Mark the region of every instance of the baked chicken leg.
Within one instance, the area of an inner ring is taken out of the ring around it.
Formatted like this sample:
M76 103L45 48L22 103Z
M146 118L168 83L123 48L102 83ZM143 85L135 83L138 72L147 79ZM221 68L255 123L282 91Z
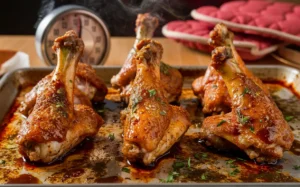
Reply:
M152 38L154 32L158 25L158 19L152 16L148 13L144 14L139 14L136 21L136 39L132 49L129 53L125 62L122 68L118 74L112 77L111 82L112 86L116 88L121 88L121 96L124 101L128 102L129 97L132 91L132 89L129 83L133 80L136 75L137 68L135 63L133 62L133 58L136 53L137 48L137 44L143 39L148 39ZM169 103L177 100L181 93L183 82L182 76L178 70L164 63L161 63L160 66L161 75L160 79L162 83L162 86L165 91L164 93Z
M142 40L137 46L137 53L133 59L133 61L137 66L137 72L135 78L131 84L132 88L132 93L130 96L128 108L121 112L121 119L124 126L124 143L122 151L125 156L131 161L136 161L141 159L145 165L151 164L155 159L169 150L173 144L177 142L179 139L186 131L190 125L187 112L183 108L175 106L169 105L164 93L160 79L160 62L163 50L160 44L152 40Z
M211 66L209 66L204 76L202 76L194 80L192 87L195 95L201 100L203 107L203 112L207 114L213 113L228 112L231 110L231 100L224 82L222 78L216 70ZM262 82L258 77L254 76L252 72L247 69L242 59L237 52L233 44L233 37L234 37L233 33L229 31L225 25L221 24L217 24L214 29L214 30L210 32L210 39L209 43L213 48L221 46L227 46L231 48L232 54L235 61L238 65L242 72L247 75L247 77L253 80L255 84L256 84L269 96L269 92Z
M217 47L212 53L212 61L211 65L222 77L228 89L228 92L232 102L232 111L224 115L218 115L205 118L202 126L200 130L200 137L207 140L207 144L212 145L218 148L226 149L229 142L235 145L242 150L252 159L256 159L257 162L273 162L279 159L283 156L283 151L290 149L293 141L293 134L289 126L285 120L281 112L277 107L275 103L269 95L257 85L251 77L248 77L236 62L232 48L223 46L224 47Z
M53 48L57 52L58 62L56 68L48 80L43 80L44 89L41 91L36 93L36 101L31 112L26 120L22 123L18 139L20 153L26 158L31 161L35 161L49 163L62 156L79 143L86 137L95 135L103 121L101 117L90 107L85 105L74 105L74 93L75 73L78 61L82 54L84 47L82 40L78 38L74 31L68 31L65 35L56 39Z

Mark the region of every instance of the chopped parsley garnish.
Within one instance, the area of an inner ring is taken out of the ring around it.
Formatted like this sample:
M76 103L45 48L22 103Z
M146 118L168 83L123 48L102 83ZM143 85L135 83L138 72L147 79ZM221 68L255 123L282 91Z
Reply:
M109 140L113 141L115 138L114 134L109 134L108 136Z
M97 110L98 113L103 114L105 111L105 109L101 109Z
M293 168L295 170L300 170L300 165L294 165Z
M221 120L217 125L217 127L221 126L222 124L226 122L225 120Z
M148 90L150 97L152 97L156 95L156 90L154 89L150 89L152 90Z
M162 62L161 61L160 68L160 72L161 72L166 75L169 75L169 69L172 68L168 65Z
M56 105L57 108L62 107L65 105L61 102L57 102Z
M201 176L201 180L206 180L207 178L204 172Z
M245 159L237 157L236 159L240 161L247 161Z
M5 164L7 162L4 160L0 160L0 164Z
M238 120L241 124L245 125L246 124L250 121L250 116L244 116L239 109L238 111L237 109Z
M287 122L291 121L294 117L295 116L286 116L284 117Z
M230 168L235 168L238 166L233 163L237 160L233 159L229 159L231 160L226 160L226 165L229 165Z
M167 178L166 182L168 183L173 182L175 177L179 175L179 173L174 171L172 172L170 172Z
M242 116L244 117L240 118L240 123L244 125L245 124L249 122L250 118L250 116Z
M231 164L235 162L237 160L231 159L230 160L226 160L226 164Z
M168 113L164 110L163 110L159 112L161 113L160 114L164 116Z
M254 132L254 127L252 126L251 125L250 130L253 134Z
M212 86L213 88L217 88L219 87L215 84L213 84Z
M68 81L71 83L73 83L73 81L71 80Z
M130 169L125 167L123 167L122 170L123 172L130 173Z
M238 174L239 173L241 172L236 168L237 169L235 169L229 173L231 175L229 176L234 176Z
M133 99L132 102L132 110L133 114L137 109L137 107L138 103L142 100L142 97L140 96L138 97Z
M191 166L191 160L189 156L187 164L189 169Z
M245 94L250 94L252 92L249 90L250 89L246 87L243 91L242 94L243 97Z
M179 169L184 167L184 163L182 162L174 162L172 166L174 169Z
M258 121L261 123L264 121L261 119Z
M201 153L203 154L197 153L194 155L195 158L199 160L200 159L207 159L208 156L207 153Z

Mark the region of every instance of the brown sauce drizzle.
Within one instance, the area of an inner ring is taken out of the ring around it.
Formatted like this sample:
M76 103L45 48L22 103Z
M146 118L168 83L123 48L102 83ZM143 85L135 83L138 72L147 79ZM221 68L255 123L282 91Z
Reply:
M84 169L80 168L76 168L78 169L72 169L67 171L63 176L62 181L64 181L68 179L69 178L78 177L85 173Z
M98 178L94 181L97 183L120 183L124 180L120 177L118 176L109 176L111 177Z
M8 184L41 184L41 181L35 177L29 174L24 174L20 175L16 178L10 178L7 183Z

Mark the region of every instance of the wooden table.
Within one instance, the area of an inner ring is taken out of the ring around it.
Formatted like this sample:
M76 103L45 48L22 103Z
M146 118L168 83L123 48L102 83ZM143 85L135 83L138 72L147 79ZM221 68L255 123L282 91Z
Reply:
M208 65L210 62L210 56L208 53L204 53L194 50L188 48L180 44L166 38L154 38L162 44L164 48L163 61L169 64L174 65L186 66L197 65ZM39 67L46 66L38 56L36 52L35 45L35 36L24 36L0 35L0 49L8 49L13 50L22 51L28 54L30 58L30 63L32 67ZM126 57L132 46L134 41L134 37L111 37L111 46L110 53L105 66L118 66L122 65ZM270 56L253 63L258 64L270 64L279 63Z

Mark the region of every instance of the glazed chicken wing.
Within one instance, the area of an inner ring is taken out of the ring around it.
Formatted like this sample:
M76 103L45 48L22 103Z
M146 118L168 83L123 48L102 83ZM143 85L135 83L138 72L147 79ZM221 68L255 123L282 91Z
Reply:
M121 118L124 128L124 143L122 151L125 156L131 161L136 161L141 159L145 165L151 164L155 159L169 150L173 144L177 142L179 139L186 131L190 125L187 112L182 108L169 105L164 93L160 79L160 61L163 50L160 44L152 40L142 40L137 46L137 53L133 59L133 60L137 65L137 72L135 78L131 84L132 89L132 93L130 96L128 108L122 111Z
M74 105L74 93L75 73L78 61L82 54L84 46L82 40L78 38L74 31L68 31L65 35L56 39L53 48L57 52L58 62L56 68L52 74L52 76L48 75L39 85L43 85L43 89L36 92L36 100L32 110L27 119L22 123L18 139L20 153L26 158L31 161L35 161L49 163L62 156L79 143L86 137L95 135L103 121L101 117L90 107L85 105Z
M134 45L132 49L129 53L125 62L122 68L118 74L112 77L111 82L112 86L116 88L121 88L121 95L122 99L128 103L129 98L132 90L131 86L129 83L133 80L136 75L137 67L135 63L133 62L133 58L136 53L137 45L142 39L148 39L152 38L154 32L158 25L158 19L152 16L148 13L144 14L139 14L136 21L136 39ZM176 69L162 62L160 66L161 75L160 79L161 79L163 89L165 90L165 95L169 103L177 100L181 93L183 82L182 76L180 72Z
M106 94L107 94L108 90L104 82L97 76L95 71L90 65L82 63L78 63L76 71L75 81L74 94L74 104L83 104L88 106L92 106L91 100L93 101L100 102L104 100ZM52 73L43 78L36 86L34 86L32 90L26 94L20 110L20 112L27 116L29 114L36 102L37 95L43 92L47 84L52 78L54 71Z
M273 162L279 159L283 156L283 151L290 149L293 141L293 134L289 126L285 120L281 112L277 107L275 103L269 95L263 90L259 86L251 77L248 77L236 62L232 48L226 46L221 47L216 47L212 54L212 61L211 65L222 77L226 85L232 104L232 111L224 115L219 115L207 117L204 121L200 131L201 138L207 140L207 144L212 145L218 148L229 149L229 142L245 152L251 159L256 159L257 162Z
M231 100L224 82L222 78L219 74L213 67L209 66L204 76L202 76L194 80L192 87L195 95L201 100L203 107L203 112L207 114L225 112L229 112L231 108ZM269 92L262 82L258 77L254 76L252 72L247 69L242 59L237 52L233 44L233 37L234 37L233 33L229 31L225 25L221 24L217 24L214 29L210 34L210 39L209 44L213 47L223 46L227 46L231 48L232 54L235 61L238 65L242 72L247 75L247 77L251 79L269 96Z

